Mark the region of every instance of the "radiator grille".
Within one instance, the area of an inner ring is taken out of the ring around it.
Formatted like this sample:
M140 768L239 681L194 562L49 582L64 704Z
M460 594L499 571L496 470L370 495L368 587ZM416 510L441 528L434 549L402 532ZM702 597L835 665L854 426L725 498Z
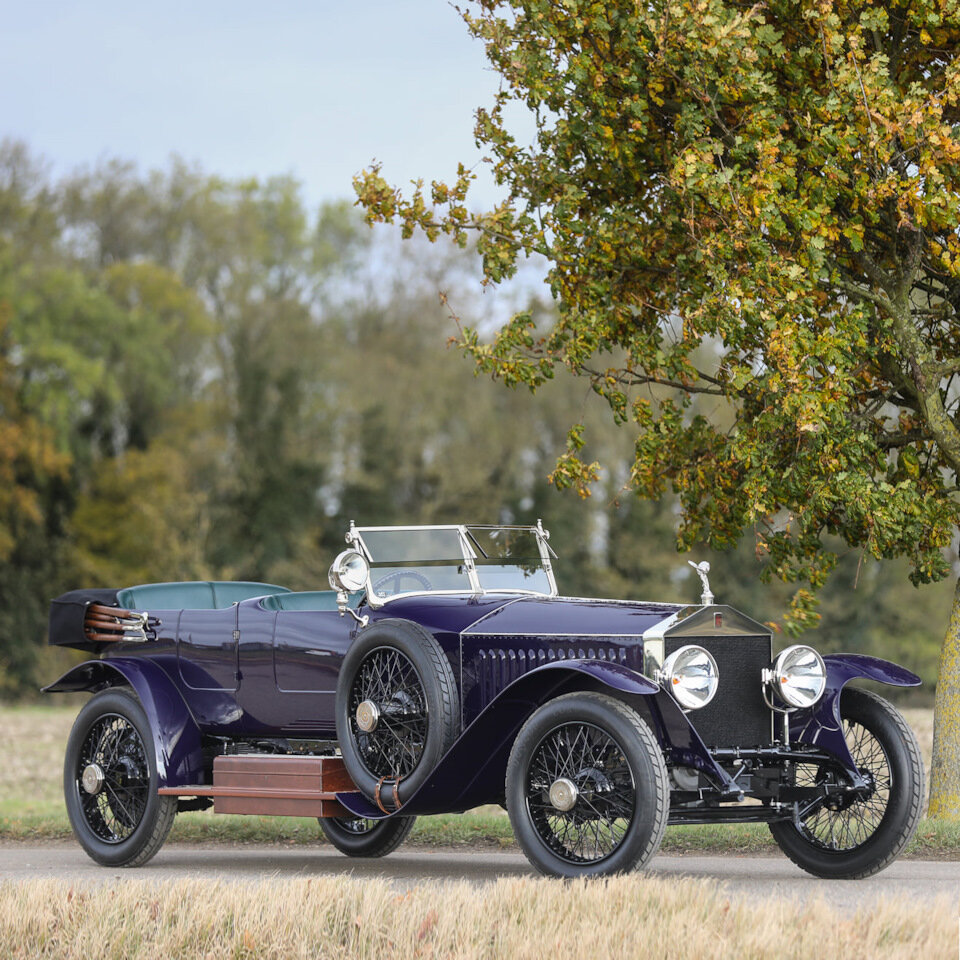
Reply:
M708 649L718 663L719 685L716 696L706 707L690 712L688 716L700 736L708 747L750 747L768 744L772 741L772 713L762 698L761 672L771 662L771 638L767 637L712 636L698 637L668 638L666 642L666 656L685 644L698 644Z

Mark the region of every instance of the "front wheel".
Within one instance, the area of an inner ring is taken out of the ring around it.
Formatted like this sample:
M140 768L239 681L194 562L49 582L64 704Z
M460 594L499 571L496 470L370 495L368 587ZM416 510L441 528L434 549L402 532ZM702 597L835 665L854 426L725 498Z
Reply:
M848 687L841 693L840 712L846 741L858 769L870 783L869 795L848 801L825 803L807 815L799 825L791 821L770 823L771 833L785 855L807 872L822 878L857 879L874 875L894 861L913 836L919 820L924 793L924 768L915 736L896 709L885 700L868 691ZM815 786L823 775L815 765L797 765L795 777L798 786Z
M395 817L379 821L360 818L318 818L319 826L329 842L339 851L350 857L367 858L383 857L392 852L405 840L414 825L416 817Z
M75 836L88 855L99 864L110 866L139 866L151 859L166 839L177 811L177 798L158 795L157 765L149 722L139 702L128 692L112 689L96 694L80 711L67 742L64 770L64 792L67 811Z
M650 729L633 709L609 696L584 692L561 696L542 705L523 726L511 750L506 777L507 808L516 838L530 862L542 873L564 878L626 872L644 865L658 850L667 822L669 807L669 782L663 755Z

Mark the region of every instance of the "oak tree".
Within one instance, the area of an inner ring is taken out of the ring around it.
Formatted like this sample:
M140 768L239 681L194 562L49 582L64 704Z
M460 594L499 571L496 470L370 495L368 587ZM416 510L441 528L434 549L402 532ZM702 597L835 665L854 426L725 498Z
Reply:
M637 437L630 486L643 497L657 497L672 486L682 505L679 545L731 546L749 532L769 574L798 583L788 623L797 629L814 618L814 595L838 560L830 535L873 558L907 557L916 584L949 576L945 551L958 531L960 458L960 6L956 0L768 0L754 4L719 0L479 0L462 13L502 80L493 104L477 111L476 137L506 198L492 210L474 214L467 205L472 172L401 194L372 166L354 184L370 221L401 222L404 232L478 239L488 282L510 278L525 255L544 256L557 319L545 329L520 312L489 342L467 327L461 341L483 370L508 383L536 388L563 366L586 379ZM931 814L960 818L960 588L939 660ZM555 482L588 493L598 469L584 454L584 431L575 423L554 474ZM530 143L510 130L511 102L525 104L536 120Z

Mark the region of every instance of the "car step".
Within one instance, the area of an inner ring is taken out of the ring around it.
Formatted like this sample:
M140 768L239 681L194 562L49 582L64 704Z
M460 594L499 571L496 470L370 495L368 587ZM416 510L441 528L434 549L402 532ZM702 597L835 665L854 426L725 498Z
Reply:
M337 793L357 790L339 757L282 756L275 755L257 756L247 755L217 756L214 760L213 785L189 785L159 788L158 793L165 796L210 797L214 798L214 813L232 814L319 817L351 817L350 813L337 801Z

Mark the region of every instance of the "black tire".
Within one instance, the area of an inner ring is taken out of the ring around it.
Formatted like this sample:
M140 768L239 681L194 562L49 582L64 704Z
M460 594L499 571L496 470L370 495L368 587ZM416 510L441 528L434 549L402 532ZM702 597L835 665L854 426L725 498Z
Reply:
M920 818L924 793L924 768L915 736L898 711L881 697L862 689L848 688L841 693L840 710L848 743L861 771L867 771L875 782L875 791L869 798L856 800L838 811L822 807L808 816L800 828L790 820L770 824L771 833L785 855L805 871L821 878L858 879L876 874L893 862L912 838ZM816 767L805 771L801 768L797 773L798 782L809 782L818 775Z
M382 804L391 810L397 807L393 784L399 780L399 802L405 801L421 786L459 733L459 696L450 663L434 638L416 624L401 619L379 620L362 631L347 651L339 673L336 698L336 729L344 765L356 785L366 795L375 800L379 791ZM377 727L368 733L359 729L356 713L359 703L367 701L376 702L378 712Z
M382 857L394 851L407 837L416 821L416 817L394 817L384 820L376 821L359 818L318 818L321 830L332 845L347 856L361 858L373 858Z
M177 811L177 797L158 796L158 774L152 734L148 719L137 699L123 690L109 689L94 696L80 711L68 738L64 767L64 793L68 815L76 838L87 854L99 864L118 867L142 866L153 857L166 839ZM83 785L83 773L90 768L90 783L98 788L92 794Z
M595 876L626 872L644 866L659 848L667 824L670 792L668 775L662 752L649 727L632 708L609 696L588 691L561 696L542 705L525 723L513 744L506 772L506 804L516 839L533 866L544 874L562 877ZM571 809L561 810L551 803L549 786L563 779L577 787Z

